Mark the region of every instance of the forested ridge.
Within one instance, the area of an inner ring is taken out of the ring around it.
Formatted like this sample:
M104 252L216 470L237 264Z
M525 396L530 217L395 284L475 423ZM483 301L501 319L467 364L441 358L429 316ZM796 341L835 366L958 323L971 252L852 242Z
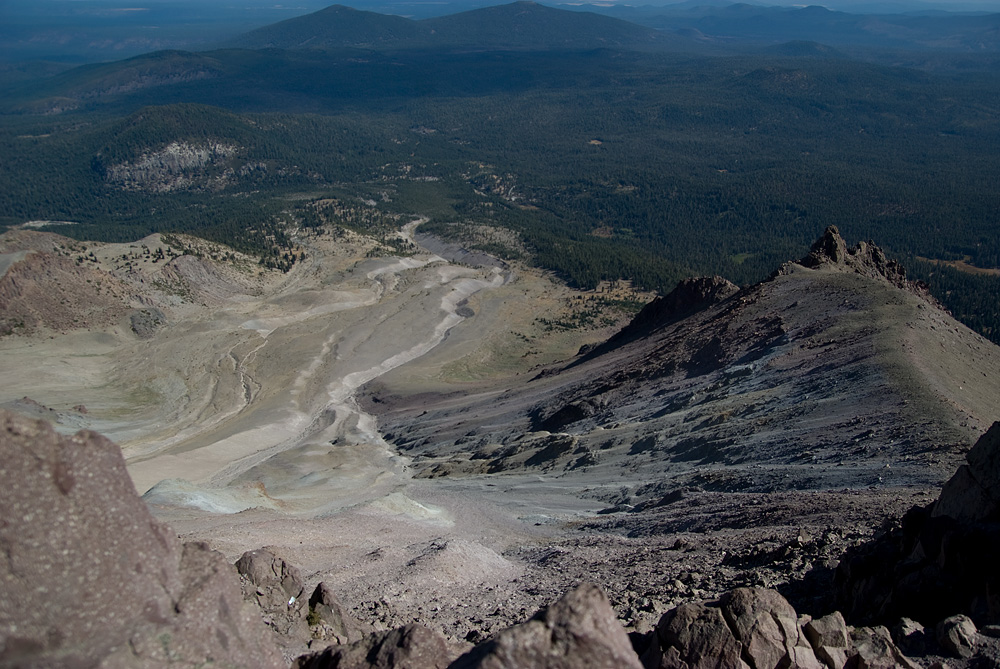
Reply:
M328 52L228 51L205 54L224 74L130 88L119 79L137 66L129 60L115 76L107 65L47 79L35 100L19 82L8 97L0 124L0 224L11 225L31 220L73 221L59 232L93 239L130 240L155 231L189 232L272 257L286 252L288 225L319 224L311 203L331 198L381 215L428 214L434 233L462 238L469 229L491 225L514 231L520 243L476 242L490 252L526 259L552 269L578 287L591 288L604 279L627 278L646 288L668 291L678 279L694 274L720 274L741 284L760 280L788 258L800 257L823 228L835 223L851 242L870 238L907 264L960 319L1000 341L997 279L916 261L916 257L963 261L980 268L1000 268L996 213L1000 208L1000 83L994 73L938 74L847 60L765 54L713 57L614 50L467 52L420 50L392 53L342 49ZM170 172L171 181L145 187L117 183L109 177L149 163L173 143L192 153L224 146L203 164ZM27 113L65 98L77 107L48 117ZM322 222L356 227L375 217L333 217ZM106 92L71 98L82 89ZM109 94L109 77L119 85Z

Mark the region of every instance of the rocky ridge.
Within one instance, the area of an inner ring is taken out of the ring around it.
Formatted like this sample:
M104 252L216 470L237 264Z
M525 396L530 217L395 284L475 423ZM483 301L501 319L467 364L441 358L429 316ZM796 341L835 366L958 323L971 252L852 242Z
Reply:
M432 477L531 472L622 482L634 491L624 499L609 496L608 502L636 506L677 488L760 492L858 485L940 484L959 462L949 444L968 443L995 418L989 398L1000 395L1000 358L992 345L961 326L930 299L919 284L907 281L901 267L870 242L849 248L835 227L828 230L803 260L785 265L769 280L739 290L722 280L709 278L685 281L671 294L653 302L614 338L562 365L544 369L529 382L500 390L463 387L460 395L413 393L395 387L392 373L366 386L363 407L379 417L380 427L394 445L413 458L417 476ZM667 483L656 489L635 485L635 469Z
M224 570L234 579L241 578L243 597L255 607L286 659L296 656L306 643L318 651L332 641L339 642L325 654L340 664L335 666L370 666L376 661L406 666L401 658L412 651L412 657L420 657L422 640L436 638L434 656L442 662L456 662L468 646L462 646L462 639L482 645L499 640L510 623L521 623L540 602L554 601L561 594L571 591L581 582L600 577L612 606L612 623L600 623L605 629L614 630L622 623L628 623L633 633L634 649L649 663L652 656L671 657L671 661L700 664L689 645L685 646L682 637L698 638L702 632L670 622L664 623L665 643L658 630L652 638L647 632L650 619L656 628L665 615L681 606L701 602L705 610L718 609L735 643L726 641L724 645L740 644L739 661L754 666L744 655L742 634L727 618L724 605L707 603L702 600L727 599L726 592L736 585L753 588L769 585L781 588L783 596L794 603L796 625L802 624L802 633L781 622L791 615L784 607L771 601L773 595L761 595L777 613L768 614L781 631L780 645L789 658L802 656L808 658L802 639L807 624L797 615L805 611L822 620L827 614L819 600L803 596L804 590L814 595L824 582L821 577L835 568L842 549L857 539L846 527L855 522L851 514L867 514L864 518L888 515L911 493L886 489L844 491L842 495L831 493L798 493L784 489L777 493L751 492L756 484L747 485L746 479L759 476L753 462L742 469L735 466L727 470L704 468L690 471L683 480L690 485L678 485L678 479L656 481L657 472L643 474L655 480L639 485L634 482L651 463L648 455L660 452L658 440L644 441L645 437L600 450L588 450L588 434L574 431L576 423L585 423L600 414L590 414L568 421L559 432L539 431L524 434L514 442L522 447L483 461L504 463L503 472L515 471L515 467L558 474L547 481L572 480L567 474L594 474L592 479L577 479L594 488L584 491L590 498L608 502L607 512L572 527L583 532L558 540L552 539L505 549L502 556L490 551L491 560L482 564L519 561L530 569L511 571L517 576L506 587L515 589L488 594L469 589L451 600L441 597L442 607L454 606L457 610L450 612L421 611L418 601L406 604L407 593L386 590L379 601L361 600L353 591L347 606L340 605L332 587L320 583L313 587L318 573L314 565L307 578L296 577L288 553L295 541L241 558L241 577L235 576L232 569ZM915 293L903 291L887 280L867 276L840 263L824 262L811 269L801 265L790 267L788 273L775 278L772 284L792 292L794 299L779 304L790 305L805 301L810 292L795 283L804 280L809 287L830 291L832 286L841 291L838 295L845 300L864 300L873 278L887 290L877 298L854 308L859 319L870 317L864 309L874 303L913 306L914 313L920 314L928 303ZM924 645L920 653L927 653L927 646L955 649L946 652L961 654L971 646L979 661L989 656L991 646L987 637L970 630L966 620L958 619L946 624L943 620L935 626L935 632L916 632L913 625L906 625L907 634L896 633L895 642L900 648L917 636ZM851 655L858 666L871 666L878 661L903 663L886 642L886 634L876 629L858 628L847 646L828 644L829 649L841 649L845 657ZM775 297L766 286L754 292L733 295L694 313L695 318L709 312L716 322L700 321L695 324L695 334L703 334L699 327L719 327L719 323L740 310L749 310ZM409 563L439 564L442 557L447 561L462 557L464 544L438 527L432 531L441 533L442 538L409 547L421 554ZM560 630L572 630L577 623L566 622L554 613L541 615L523 631L525 639L574 639L575 631L562 636ZM826 444L833 451L843 452L843 444L852 444L851 458L857 458L872 451L879 452L877 425L869 429L872 435L852 431L844 442ZM609 455L618 446L632 457L633 465L626 471L632 485L617 485L602 478L608 471ZM838 348L846 345L852 354L865 351L848 337L825 345L822 372L835 373ZM15 638L13 646L18 654L26 647L28 654L52 650L36 639L60 636L44 629L25 646L8 627L3 627L5 637ZM667 378L700 381L705 377L719 383L718 370L709 366L706 371L682 369L682 373L670 373ZM480 599L509 596L515 604L487 616L481 607L491 603ZM544 384L574 375L586 363L538 377L532 384ZM492 662L506 661L495 658L513 652L530 642L525 640L507 644L496 644ZM462 632L440 638L441 622L450 617L464 622L448 631ZM801 527L806 521L802 512L809 503L813 507L819 529ZM754 534L738 535L726 532L753 526L769 528ZM786 335L790 341L801 343L794 328L801 327L789 319ZM965 472L976 480L983 463L991 459L977 459L972 472ZM542 645L534 656L550 658L556 651ZM767 485L789 485L762 472L761 476ZM943 314L930 309L933 324L947 323ZM946 454L949 444L939 442L929 454ZM12 513L24 515L26 524L38 518L20 507ZM30 665L24 656L14 654L11 663L15 666ZM365 624L370 622L381 631L374 635L364 635ZM640 392L640 400L649 402L650 394L642 395L642 385L634 384L628 389ZM369 559L376 562L385 559L382 550L375 549ZM552 606L557 611L579 611L578 605ZM666 334L678 326L679 322L665 324L659 331ZM598 607L592 590L584 590L591 593L581 599ZM695 618L718 615L694 608ZM799 578L818 582L811 587L795 583ZM450 575L464 563L447 562ZM544 421L552 415L540 412L530 419ZM471 657L486 658L485 647L480 647ZM18 534L4 537L4 548L17 539ZM131 637L141 642L146 631L144 627ZM932 430L922 435L923 442L933 442ZM325 576L337 571L327 559ZM802 371L793 367L776 366L776 371ZM577 468L561 469L566 462L581 463ZM723 350L721 359L724 363L734 353ZM783 537L782 532L800 526L790 537ZM532 477L531 485L547 482L544 478ZM629 433L620 430L615 437L626 440ZM481 453L490 455L489 444L483 444ZM109 496L99 501L115 503L116 497ZM603 430L610 432L620 429L608 424ZM977 499L990 498L988 493L973 495ZM333 549L325 544L312 552ZM512 487L505 495L517 495L517 489ZM764 604L754 604L745 608L757 610ZM613 357L611 363L621 365L622 359ZM729 540L741 536L744 545ZM722 385L709 393L732 388ZM742 313L743 323L754 321ZM882 448L891 453L888 443L882 442ZM862 363L853 369L862 368L868 359L861 358ZM812 651L818 658L819 649L813 644ZM641 346L631 343L632 350L642 350ZM696 410L701 404L692 401L691 408ZM699 419L697 410L686 413ZM653 411L663 411L666 407L660 404ZM465 444L475 443L475 433ZM422 421L417 421L414 428L422 429ZM740 297L749 297L746 301L732 302ZM765 360L759 369L765 368L771 360ZM726 425L731 417L714 425ZM551 521L539 516L539 524ZM726 398L720 393L712 402ZM90 437L83 435L75 439L85 441ZM232 604L231 588L226 601ZM310 591L307 605L301 603ZM569 648L568 643L561 643L558 648ZM732 366L727 364L722 368L731 372ZM728 639L720 626L717 632ZM661 341L661 351L667 351L666 345ZM783 529L772 531L769 524ZM355 626L350 613L359 620ZM241 554L235 551L229 561ZM979 481L986 486L990 478ZM845 286L857 289L852 294ZM989 363L987 352L982 359ZM131 502L122 508L132 509ZM898 450L905 453L906 444ZM671 621L681 615L675 612ZM741 331L733 329L733 337ZM67 641L63 648L73 645Z
M812 246L808 255L798 261L799 265L813 269L823 266L839 267L862 275L887 281L897 287L917 292L927 299L929 294L918 284L907 280L905 270L899 262L888 258L882 250L870 242L860 242L855 246L849 248L836 226L830 226ZM782 273L784 268L777 273Z
M130 310L136 292L132 288L117 278L94 267L90 259L83 255L83 247L67 239L49 235L7 233L5 244L0 249L0 257L11 259L0 276L0 336L12 334L29 335L41 329L61 331L92 327L106 327L120 321Z

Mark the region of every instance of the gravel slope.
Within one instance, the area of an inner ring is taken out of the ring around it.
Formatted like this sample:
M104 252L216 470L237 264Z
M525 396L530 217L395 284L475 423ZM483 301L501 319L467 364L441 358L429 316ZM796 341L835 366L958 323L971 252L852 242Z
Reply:
M302 238L308 258L286 275L261 271L246 260L212 262L209 252L154 262L142 250L167 247L157 236L133 245L91 245L73 254L95 253L86 267L122 289L106 299L108 322L41 324L33 334L0 338L0 405L53 420L63 432L89 426L121 444L134 481L156 513L186 539L203 539L234 560L245 550L268 546L301 568L310 584L330 582L357 616L384 628L419 620L457 639L476 639L524 618L577 580L594 579L606 588L624 624L644 630L673 602L743 584L812 583L788 587L801 611L819 610L825 575L843 548L872 534L885 520L932 494L995 415L1000 395L1000 352L891 277L843 263L786 266L776 277L591 356L574 356L581 345L602 341L613 331L546 331L541 321L580 297L528 268L460 266L428 252L408 258L366 258L371 243L361 238ZM30 257L66 248L68 241L18 231L0 237L7 279ZM56 286L37 273L32 280L73 307L98 297L93 282Z

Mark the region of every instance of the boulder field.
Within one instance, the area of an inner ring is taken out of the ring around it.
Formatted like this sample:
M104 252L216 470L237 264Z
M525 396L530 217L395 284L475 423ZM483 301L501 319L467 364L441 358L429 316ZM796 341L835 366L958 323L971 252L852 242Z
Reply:
M799 614L784 596L774 590L742 586L709 601L690 600L665 612L651 632L626 634L602 589L583 582L524 622L502 630L474 646L415 623L380 632L348 616L330 588L321 582L309 595L298 569L267 549L247 552L233 566L203 543L181 543L169 527L153 518L131 483L118 447L93 431L61 437L47 423L5 412L0 413L0 489L4 490L0 538L0 667L141 667L180 666L338 668L556 668L583 667L708 668L850 667L995 666L999 659L995 571L988 568L1000 542L997 509L1000 454L1000 424L995 424L968 453L968 465L961 468L932 506L911 510L900 527L845 555L838 573L836 598L843 608L818 617ZM290 657L295 638L308 639L311 653Z

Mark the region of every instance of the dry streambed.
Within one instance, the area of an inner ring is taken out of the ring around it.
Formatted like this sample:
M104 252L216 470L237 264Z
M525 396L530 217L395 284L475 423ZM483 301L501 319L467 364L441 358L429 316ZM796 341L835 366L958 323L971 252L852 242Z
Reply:
M460 551L468 564L503 547L523 529L534 533L536 509L531 502L479 481L439 495L428 482L411 482L409 461L385 443L372 417L355 403L356 389L388 373L404 369L407 386L415 389L456 377L453 367L486 369L496 349L532 336L533 356L505 352L504 370L528 371L533 364L575 351L581 343L578 332L539 334L535 317L554 314L569 293L534 271L516 273L495 264L476 267L456 264L426 251L410 257L366 258L371 243L359 238L312 237L302 240L309 257L286 275L259 271L246 258L227 263L210 261L222 251L200 248L202 257L180 256L157 236L133 244L73 247L92 271L101 271L133 290L133 306L150 315L142 338L125 321L108 328L80 329L0 340L0 371L8 382L0 403L52 419L64 432L86 427L106 434L122 446L134 483L161 515L182 521L185 530L235 552L279 542L277 536L314 519L335 518L346 534L382 534L387 522L411 523L421 544L436 540L442 532L485 548ZM600 506L557 488L539 493L545 511L571 518ZM316 557L316 570L348 557L335 551ZM47 235L31 252L58 249L63 240ZM486 511L498 500L509 508L498 514ZM435 571L434 561L423 560L417 572ZM531 308L524 308L524 295L539 299ZM401 232L411 239L417 220ZM14 265L21 251L3 254ZM84 303L87 295L66 296ZM607 334L590 332L591 341ZM395 528L393 536L410 535Z

